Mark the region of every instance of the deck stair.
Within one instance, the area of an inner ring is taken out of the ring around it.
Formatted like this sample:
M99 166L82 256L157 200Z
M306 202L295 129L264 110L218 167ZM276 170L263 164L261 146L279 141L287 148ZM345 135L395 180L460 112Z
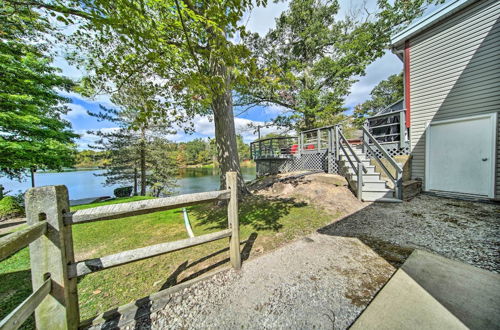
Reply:
M399 181L402 177L394 178L389 183L381 177L381 173L377 171L371 160L367 156L366 151L370 148L382 148L378 146L371 147L367 142L371 139L365 136L365 140L362 140L362 144L354 145L350 144L339 131L340 139L340 144L338 149L339 155L338 161L340 173L345 176L351 188L356 194L360 200L367 202L402 202L401 193L397 189ZM395 163L393 159L386 155L395 166L402 172L400 164ZM380 167L389 175L387 168L379 162ZM361 178L362 186L358 187L359 178Z
M371 165L370 161L362 151L361 147L355 146L353 149L367 170L367 173L363 173L362 178L363 185L362 190L362 200L367 202L370 201L393 202L401 202L401 200L395 198L395 190L389 187L386 181L381 178L381 174L375 170L375 166ZM350 186L353 191L358 191L358 186L357 188L358 180L356 170L352 168L345 154L341 151L339 163L340 167L340 171L346 178Z

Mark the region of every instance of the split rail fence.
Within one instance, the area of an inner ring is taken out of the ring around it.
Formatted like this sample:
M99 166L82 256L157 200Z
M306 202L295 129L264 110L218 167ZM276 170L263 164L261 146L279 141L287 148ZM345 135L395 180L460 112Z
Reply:
M33 293L0 322L0 329L17 329L34 312L37 329L77 329L80 323L77 286L77 278L95 272L225 238L229 238L230 263L234 269L241 269L241 263L239 231L237 184L237 176L235 172L228 172L226 178L226 190L199 193L110 205L69 212L69 201L67 188L63 186L48 186L29 189L26 195L26 212L28 227L22 230L0 238L0 261L29 245ZM126 251L98 258L75 262L71 226L89 222L109 220L173 209L214 201L228 200L228 229L204 235L171 242L163 243Z

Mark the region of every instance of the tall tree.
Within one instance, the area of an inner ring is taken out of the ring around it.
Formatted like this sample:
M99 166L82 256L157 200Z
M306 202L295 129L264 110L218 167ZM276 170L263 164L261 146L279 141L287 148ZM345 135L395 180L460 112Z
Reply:
M70 123L61 117L69 110L65 105L69 100L58 95L56 89L67 90L73 85L72 81L61 76L59 70L51 66L52 58L46 55L46 47L41 45L39 38L44 33L50 32L51 27L48 21L41 18L39 13L26 7L19 8L3 3L0 7L0 116L0 172L10 177L19 177L27 170L38 168L59 169L73 164L75 150L74 139L78 136L72 132Z
M358 127L362 126L366 118L382 110L392 104L402 99L404 95L404 90L403 73L389 76L388 79L382 81L372 89L370 99L356 106L353 115L355 125Z
M162 109L165 105L165 101L157 96L157 88L153 85L143 84L142 80L133 79L126 82L121 89L112 95L111 100L120 108L111 108L101 107L101 111L88 113L100 120L112 121L121 128L115 132L105 132L99 131L91 132L101 137L98 144L92 148L110 152L110 163L105 167L110 170L102 174L108 178L107 183L130 181L132 175L134 179L134 193L137 189L137 177L140 181L140 195L146 195L147 187L152 183L148 181L147 152L155 138L171 133L172 123L165 118L149 117L149 113L157 109ZM166 178L162 181L169 182Z
M123 127L113 131L94 131L88 132L99 137L95 144L90 146L92 149L100 151L102 155L106 155L107 161L102 167L106 171L98 176L105 176L105 185L126 184L133 184L133 194L138 195L138 187L140 159L139 154L139 138L128 128ZM146 188L144 187L144 195Z
M397 0L391 3L384 0L380 0L377 12L368 15L361 11L356 11L339 20L339 1L317 0L292 0L288 8L276 21L276 26L263 39L256 34L250 35L245 39L255 55L259 57L259 68L257 72L262 74L260 83L243 86L238 92L237 105L250 106L257 104L267 105L272 104L282 106L287 112L275 119L275 124L300 129L307 129L337 123L345 119L344 110L344 101L357 77L364 75L366 66L383 55L391 33L421 13L423 4L433 1L418 0L414 1Z
M171 142L161 138L155 137L148 143L148 155L147 159L150 172L148 175L148 184L151 189L151 193L158 198L161 195L170 195L173 191L172 189L175 185L175 179L178 173L178 167L174 159L165 155L167 153L173 153L175 146Z
M112 93L133 77L140 77L149 84L163 86L161 97L171 102L169 117L184 121L198 114L211 116L214 120L219 163L221 170L221 186L225 187L225 174L229 171L237 171L239 180L239 186L243 193L247 191L241 174L238 156L234 121L232 95L236 86L248 84L255 66L250 53L244 45L233 43L234 37L245 31L241 21L245 12L255 5L264 5L267 0L235 0L219 1L173 0L160 1L148 0L121 0L117 1L97 0L64 1L34 0L28 2L8 0L14 2L21 2L39 9L58 13L60 19L68 21L68 16L79 19L78 31L73 35L73 44L80 49L72 59L85 65L94 76L87 80L89 86L96 91ZM166 114L152 112L151 116L161 117ZM83 59L77 55L84 54Z

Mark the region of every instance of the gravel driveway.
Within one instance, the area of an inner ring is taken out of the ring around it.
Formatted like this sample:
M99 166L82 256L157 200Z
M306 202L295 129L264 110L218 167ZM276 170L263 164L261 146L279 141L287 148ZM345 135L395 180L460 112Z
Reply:
M241 328L250 329L345 329L353 322L395 270L392 266L357 239L330 236L316 233L263 256L245 262L241 271L228 270L173 294L164 308L125 326L125 329L231 329ZM101 329L100 325L94 329Z
M395 204L389 204L377 203L369 205L356 213L347 217L320 230L323 234L353 237L358 238L395 266L400 266L415 248L426 250L494 272L500 273L500 205L496 204L462 201L426 195L419 195L411 201Z
M421 195L409 202L397 203L365 203L360 210L308 236L262 256L246 261L240 271L224 271L173 294L163 308L124 326L125 329L155 329L206 328L229 329L239 328L254 329L288 328L295 329L313 328L328 329L345 329L352 323L391 276L416 247L495 272L500 272L500 205L455 200L425 195ZM335 203L335 198L323 202Z

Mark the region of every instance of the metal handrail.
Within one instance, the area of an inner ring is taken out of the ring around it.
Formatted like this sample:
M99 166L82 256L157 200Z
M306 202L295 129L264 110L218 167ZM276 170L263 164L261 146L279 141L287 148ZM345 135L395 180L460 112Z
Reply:
M370 129L373 129L385 127L396 126L396 125L398 126L401 124L398 122L394 123L393 123L378 125L370 125Z
M396 176L395 178L392 174L378 157L374 157L375 159L378 163L389 178L394 182L396 181ZM375 154L375 152L372 148L367 142L363 140L364 145L368 148L368 150L374 154Z
M401 109L403 110L398 110L382 114L374 115L367 118L369 120L375 118L387 117L393 115L398 114L398 113L406 111L406 109Z
M379 143L368 130L364 127L362 127L363 132L368 136L368 139L373 141L373 143L377 148L384 156L384 157L388 159L391 164L392 165L397 169L395 170L402 172L403 170L399 165L389 154Z
M314 131L318 130L322 130L335 127L337 125L331 125L329 126L325 126L317 128L307 130L303 131L301 131L301 133L305 133Z
M351 153L355 159L356 161L356 163L361 163L363 168L363 172L367 173L367 169L366 168L359 158L355 153L345 137L342 133L340 129L338 129L338 133L341 140L342 139L344 141L348 148ZM344 152L344 153L355 171L356 167L350 159L350 158L343 146L341 142L340 145L340 146Z
M399 165L389 154L379 143L373 136L366 127L363 126L362 129L363 133L369 138L367 142L364 138L363 141L364 145L367 146L370 151L375 155L375 153L368 142L371 140L378 150L389 162L396 170L396 178L391 174L383 163L377 158L379 157L374 157L381 166L386 173L393 181L395 186L397 197L402 200L402 177L403 169Z
M258 140L260 139L258 139L250 143L256 143L265 141L275 139L290 139L297 138L297 136L292 136L288 137L274 137L262 139Z

